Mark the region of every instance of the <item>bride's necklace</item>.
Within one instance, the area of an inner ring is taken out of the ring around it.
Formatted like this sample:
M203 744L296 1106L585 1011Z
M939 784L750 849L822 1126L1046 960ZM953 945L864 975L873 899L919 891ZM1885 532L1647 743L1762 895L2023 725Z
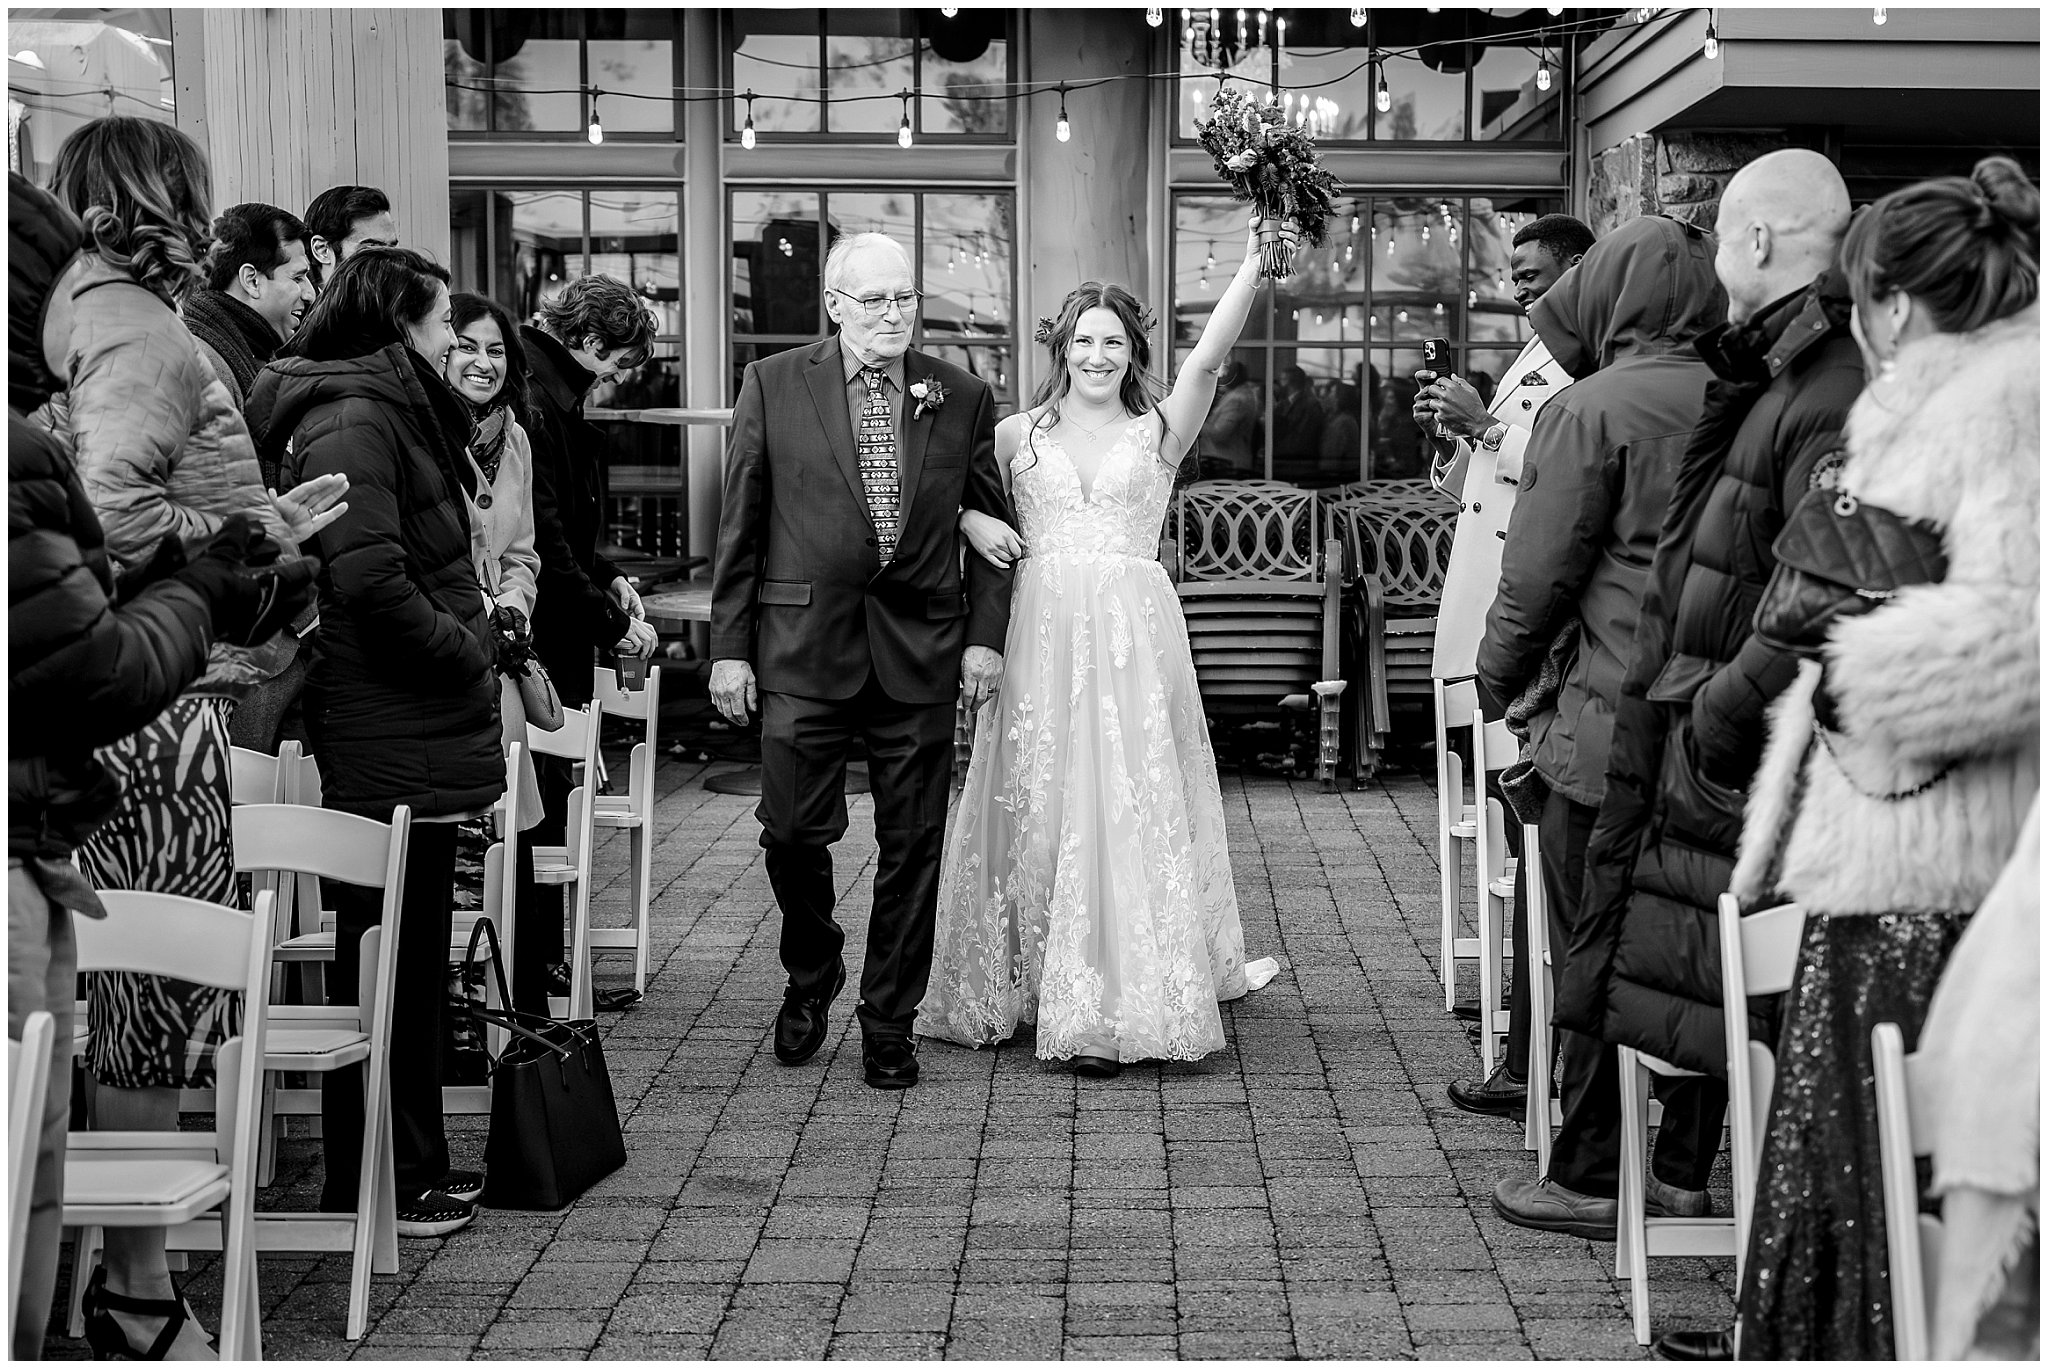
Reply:
M1078 422L1069 414L1061 414L1061 422L1071 427L1078 432L1090 437L1096 436L1114 423L1127 418L1123 412L1119 411L1099 424L1091 427Z

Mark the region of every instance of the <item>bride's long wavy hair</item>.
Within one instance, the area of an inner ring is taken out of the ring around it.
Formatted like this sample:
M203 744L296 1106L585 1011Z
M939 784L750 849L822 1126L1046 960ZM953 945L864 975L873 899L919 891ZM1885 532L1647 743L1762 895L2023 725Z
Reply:
M1152 344L1144 323L1146 310L1125 286L1089 280L1067 294L1045 340L1053 364L1034 395L1033 406L1043 408L1031 430L1049 430L1059 423L1061 402L1071 390L1072 382L1067 363L1070 345L1080 317L1091 308L1110 310L1120 322L1130 347L1130 364L1121 382L1119 396L1126 412L1134 418L1156 410L1165 390L1151 373Z
M94 252L173 305L199 280L201 256L210 234L210 172L204 154L188 136L163 121L110 115L81 126L60 145L51 173L51 192L81 217Z

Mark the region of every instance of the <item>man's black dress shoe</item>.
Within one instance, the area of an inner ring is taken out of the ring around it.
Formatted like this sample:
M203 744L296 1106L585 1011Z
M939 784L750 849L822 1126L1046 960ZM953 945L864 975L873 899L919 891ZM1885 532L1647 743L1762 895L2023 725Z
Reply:
M914 1042L907 1037L865 1037L863 1045L863 1061L866 1084L872 1088L886 1090L905 1089L916 1085L919 1076Z
M1454 1002L1451 1012L1454 1017L1460 1020L1476 1022L1480 1017L1480 1005L1477 999L1459 999Z
M806 995L793 986L786 990L785 1002L778 1015L775 1026L774 1052L778 1060L785 1065L799 1065L809 1060L817 1051L825 1038L830 1005L846 984L846 970L843 960L836 966L830 990L821 995Z
M1456 1081L1448 1086L1447 1093L1451 1103L1463 1110L1482 1115L1504 1116L1523 1111L1526 1106L1526 1081L1511 1078L1504 1063L1482 1082Z
M1687 1330L1669 1331L1656 1338L1651 1347L1652 1357L1670 1361L1731 1361L1734 1357L1734 1331L1732 1327L1711 1331Z

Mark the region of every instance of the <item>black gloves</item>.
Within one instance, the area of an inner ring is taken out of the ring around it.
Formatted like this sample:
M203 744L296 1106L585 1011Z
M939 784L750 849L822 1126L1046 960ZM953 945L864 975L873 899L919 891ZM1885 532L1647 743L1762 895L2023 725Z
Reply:
M523 675L534 656L529 622L521 611L509 606L498 606L491 611L492 644L495 652L494 667L498 673L514 676Z
M237 647L260 644L297 616L310 600L320 562L309 557L278 567L280 547L262 531L252 515L240 512L229 519L196 558L175 575L202 593L211 604L215 637Z

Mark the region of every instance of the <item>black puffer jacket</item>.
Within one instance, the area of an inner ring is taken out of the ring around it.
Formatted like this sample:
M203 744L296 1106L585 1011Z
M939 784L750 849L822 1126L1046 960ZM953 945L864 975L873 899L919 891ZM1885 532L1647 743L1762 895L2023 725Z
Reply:
M1771 546L1798 498L1831 478L1841 459L1843 422L1864 381L1860 354L1848 328L1849 303L1839 278L1825 277L1737 328L1723 327L1699 342L1716 378L1680 471L1658 547L1617 715L1603 804L1588 850L1585 898L1559 990L1559 1024L1647 1051L1690 1069L1725 1074L1716 903L1731 877L1742 827L1744 795L1761 756L1767 707L1796 677L1797 660L1762 644L1750 631L1755 608L1775 565Z
M618 570L597 552L603 525L601 482L605 435L582 414L582 405L593 379L561 342L529 324L520 330L533 373L535 420L529 433L533 457L536 548L542 560L532 621L533 645L566 707L581 707L591 701L596 651L614 646L626 633L629 618L608 595Z
M348 513L315 536L324 565L320 578L320 624L307 690L308 727L319 758L326 806L382 819L400 802L422 818L482 809L502 792L504 777L488 616L472 564L467 502L473 468L465 455L470 421L464 404L425 361L400 343L361 357L323 362L297 357L277 361L258 376L246 412L261 449L275 456L289 439L285 485L336 471L349 477Z
M1532 326L1576 383L1539 412L1526 453L1520 489L1507 531L1500 581L1476 658L1477 680L1488 717L1495 717L1530 683L1561 629L1575 617L1580 625L1576 655L1563 677L1555 707L1531 718L1534 767L1555 791L1584 806L1600 803L1614 710L1635 630L1639 602L1676 472L1698 417L1710 374L1691 344L1726 317L1726 301L1713 269L1713 237L1665 217L1632 220L1604 238L1531 309Z

